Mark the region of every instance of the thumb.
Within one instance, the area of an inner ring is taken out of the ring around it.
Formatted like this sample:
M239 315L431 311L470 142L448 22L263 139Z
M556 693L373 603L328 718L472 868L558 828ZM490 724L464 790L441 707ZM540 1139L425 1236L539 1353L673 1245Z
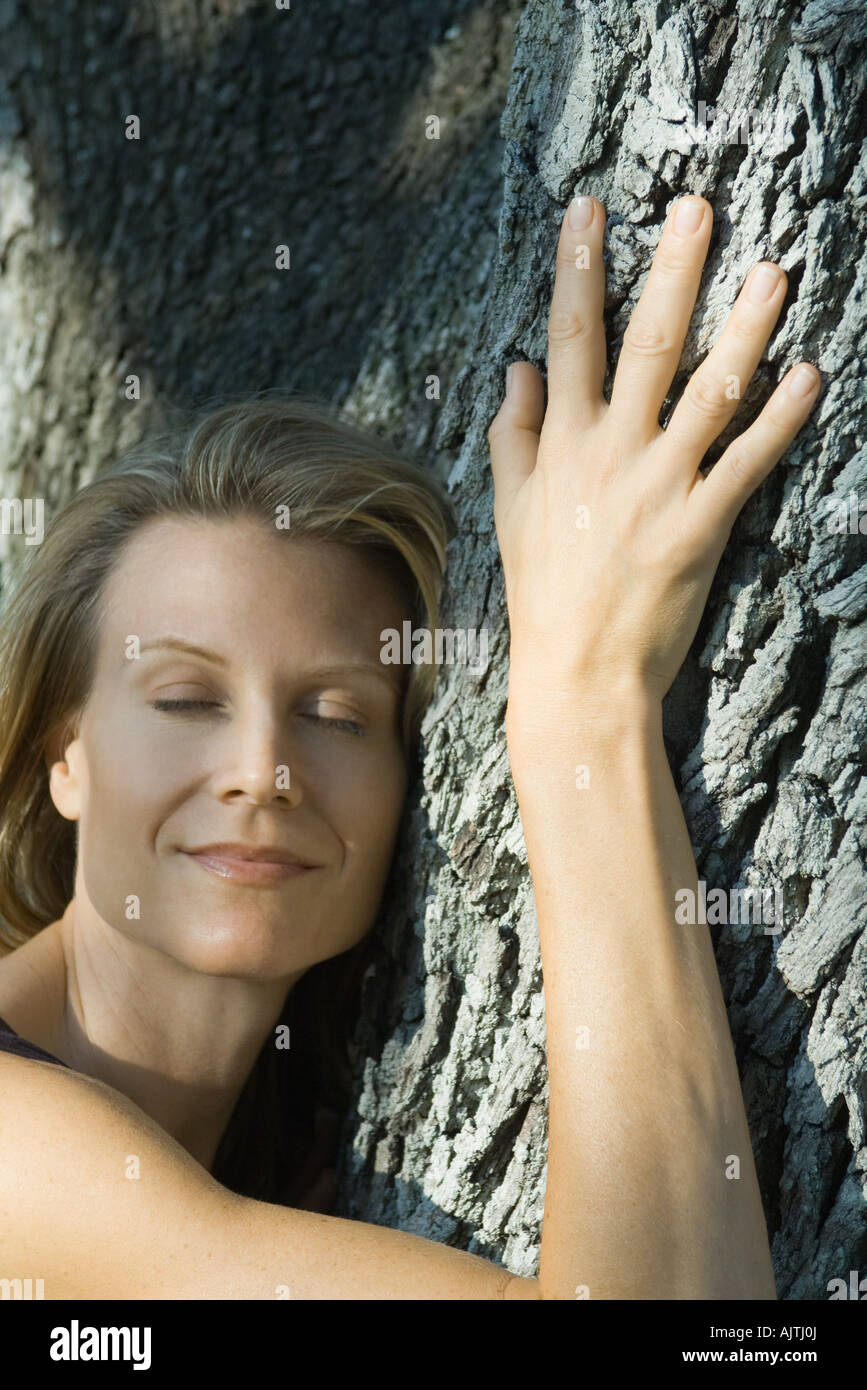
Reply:
M534 470L544 415L544 382L538 370L529 362L514 362L507 373L507 391L499 410L490 424L487 434L495 492L495 507L507 509L526 479Z

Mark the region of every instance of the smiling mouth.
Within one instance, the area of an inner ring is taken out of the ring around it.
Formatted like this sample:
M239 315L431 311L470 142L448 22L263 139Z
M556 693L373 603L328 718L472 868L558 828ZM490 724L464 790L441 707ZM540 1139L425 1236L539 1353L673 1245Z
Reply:
M287 879L301 876L312 871L312 866L269 860L240 858L220 853L190 853L182 850L186 857L194 861L211 874L242 884L264 886L279 883Z

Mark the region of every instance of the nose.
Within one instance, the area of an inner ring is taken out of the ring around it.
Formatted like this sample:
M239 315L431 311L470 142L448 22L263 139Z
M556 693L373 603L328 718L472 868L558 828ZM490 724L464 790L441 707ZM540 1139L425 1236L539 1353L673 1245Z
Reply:
M291 741L284 715L263 702L236 717L229 726L224 758L216 775L216 793L222 800L247 798L259 804L269 804L274 801L284 802L287 807L297 806L302 800L301 781L291 763Z

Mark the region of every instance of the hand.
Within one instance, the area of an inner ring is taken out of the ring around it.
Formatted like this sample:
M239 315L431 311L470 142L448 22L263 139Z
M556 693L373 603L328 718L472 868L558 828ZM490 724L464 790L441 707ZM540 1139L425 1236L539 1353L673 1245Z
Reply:
M763 262L750 273L717 343L690 379L664 431L657 419L678 365L710 238L713 212L704 198L688 197L678 201L666 223L644 288L624 336L609 405L602 394L605 371L603 233L606 213L595 197L581 200L590 213L588 225L575 230L565 216L560 233L555 282L548 323L548 404L545 410L543 377L530 363L513 364L510 388L488 431L494 486L494 520L503 563L511 637L510 698L515 687L597 693L603 703L626 689L661 699L672 683L695 634L712 579L737 514L800 430L819 394L820 378L816 369L804 363L789 371L753 424L732 442L706 477L698 470L704 454L729 421L755 370L786 295L786 275L774 263Z

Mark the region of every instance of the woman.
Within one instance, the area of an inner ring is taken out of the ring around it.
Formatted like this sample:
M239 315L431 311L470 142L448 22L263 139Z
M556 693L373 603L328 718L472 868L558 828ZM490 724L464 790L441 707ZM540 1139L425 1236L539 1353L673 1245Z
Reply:
M0 962L0 1014L10 1028L0 1058L0 1203L6 1276L40 1270L48 1298L593 1298L775 1298L768 1243L731 1039L707 928L677 924L674 894L697 883L695 863L662 743L660 705L694 636L714 571L737 513L803 425L819 391L816 370L797 366L706 478L698 468L753 374L785 297L785 275L770 263L753 270L719 341L694 375L663 432L658 424L697 294L713 218L703 198L681 198L670 215L621 351L610 403L605 402L603 206L581 196L563 221L549 322L548 391L530 363L516 364L489 438L511 637L507 740L537 902L544 976L550 1088L548 1175L539 1278L521 1278L486 1260L407 1234L284 1205L280 1185L311 1145L311 1104L335 1075L306 993L331 966L353 979L380 902L398 830L414 734L435 672L383 665L380 634L408 617L434 624L449 512L429 480L352 431L283 406L217 411L194 431L183 455L111 469L72 501L48 533L5 617L0 910L13 951Z

